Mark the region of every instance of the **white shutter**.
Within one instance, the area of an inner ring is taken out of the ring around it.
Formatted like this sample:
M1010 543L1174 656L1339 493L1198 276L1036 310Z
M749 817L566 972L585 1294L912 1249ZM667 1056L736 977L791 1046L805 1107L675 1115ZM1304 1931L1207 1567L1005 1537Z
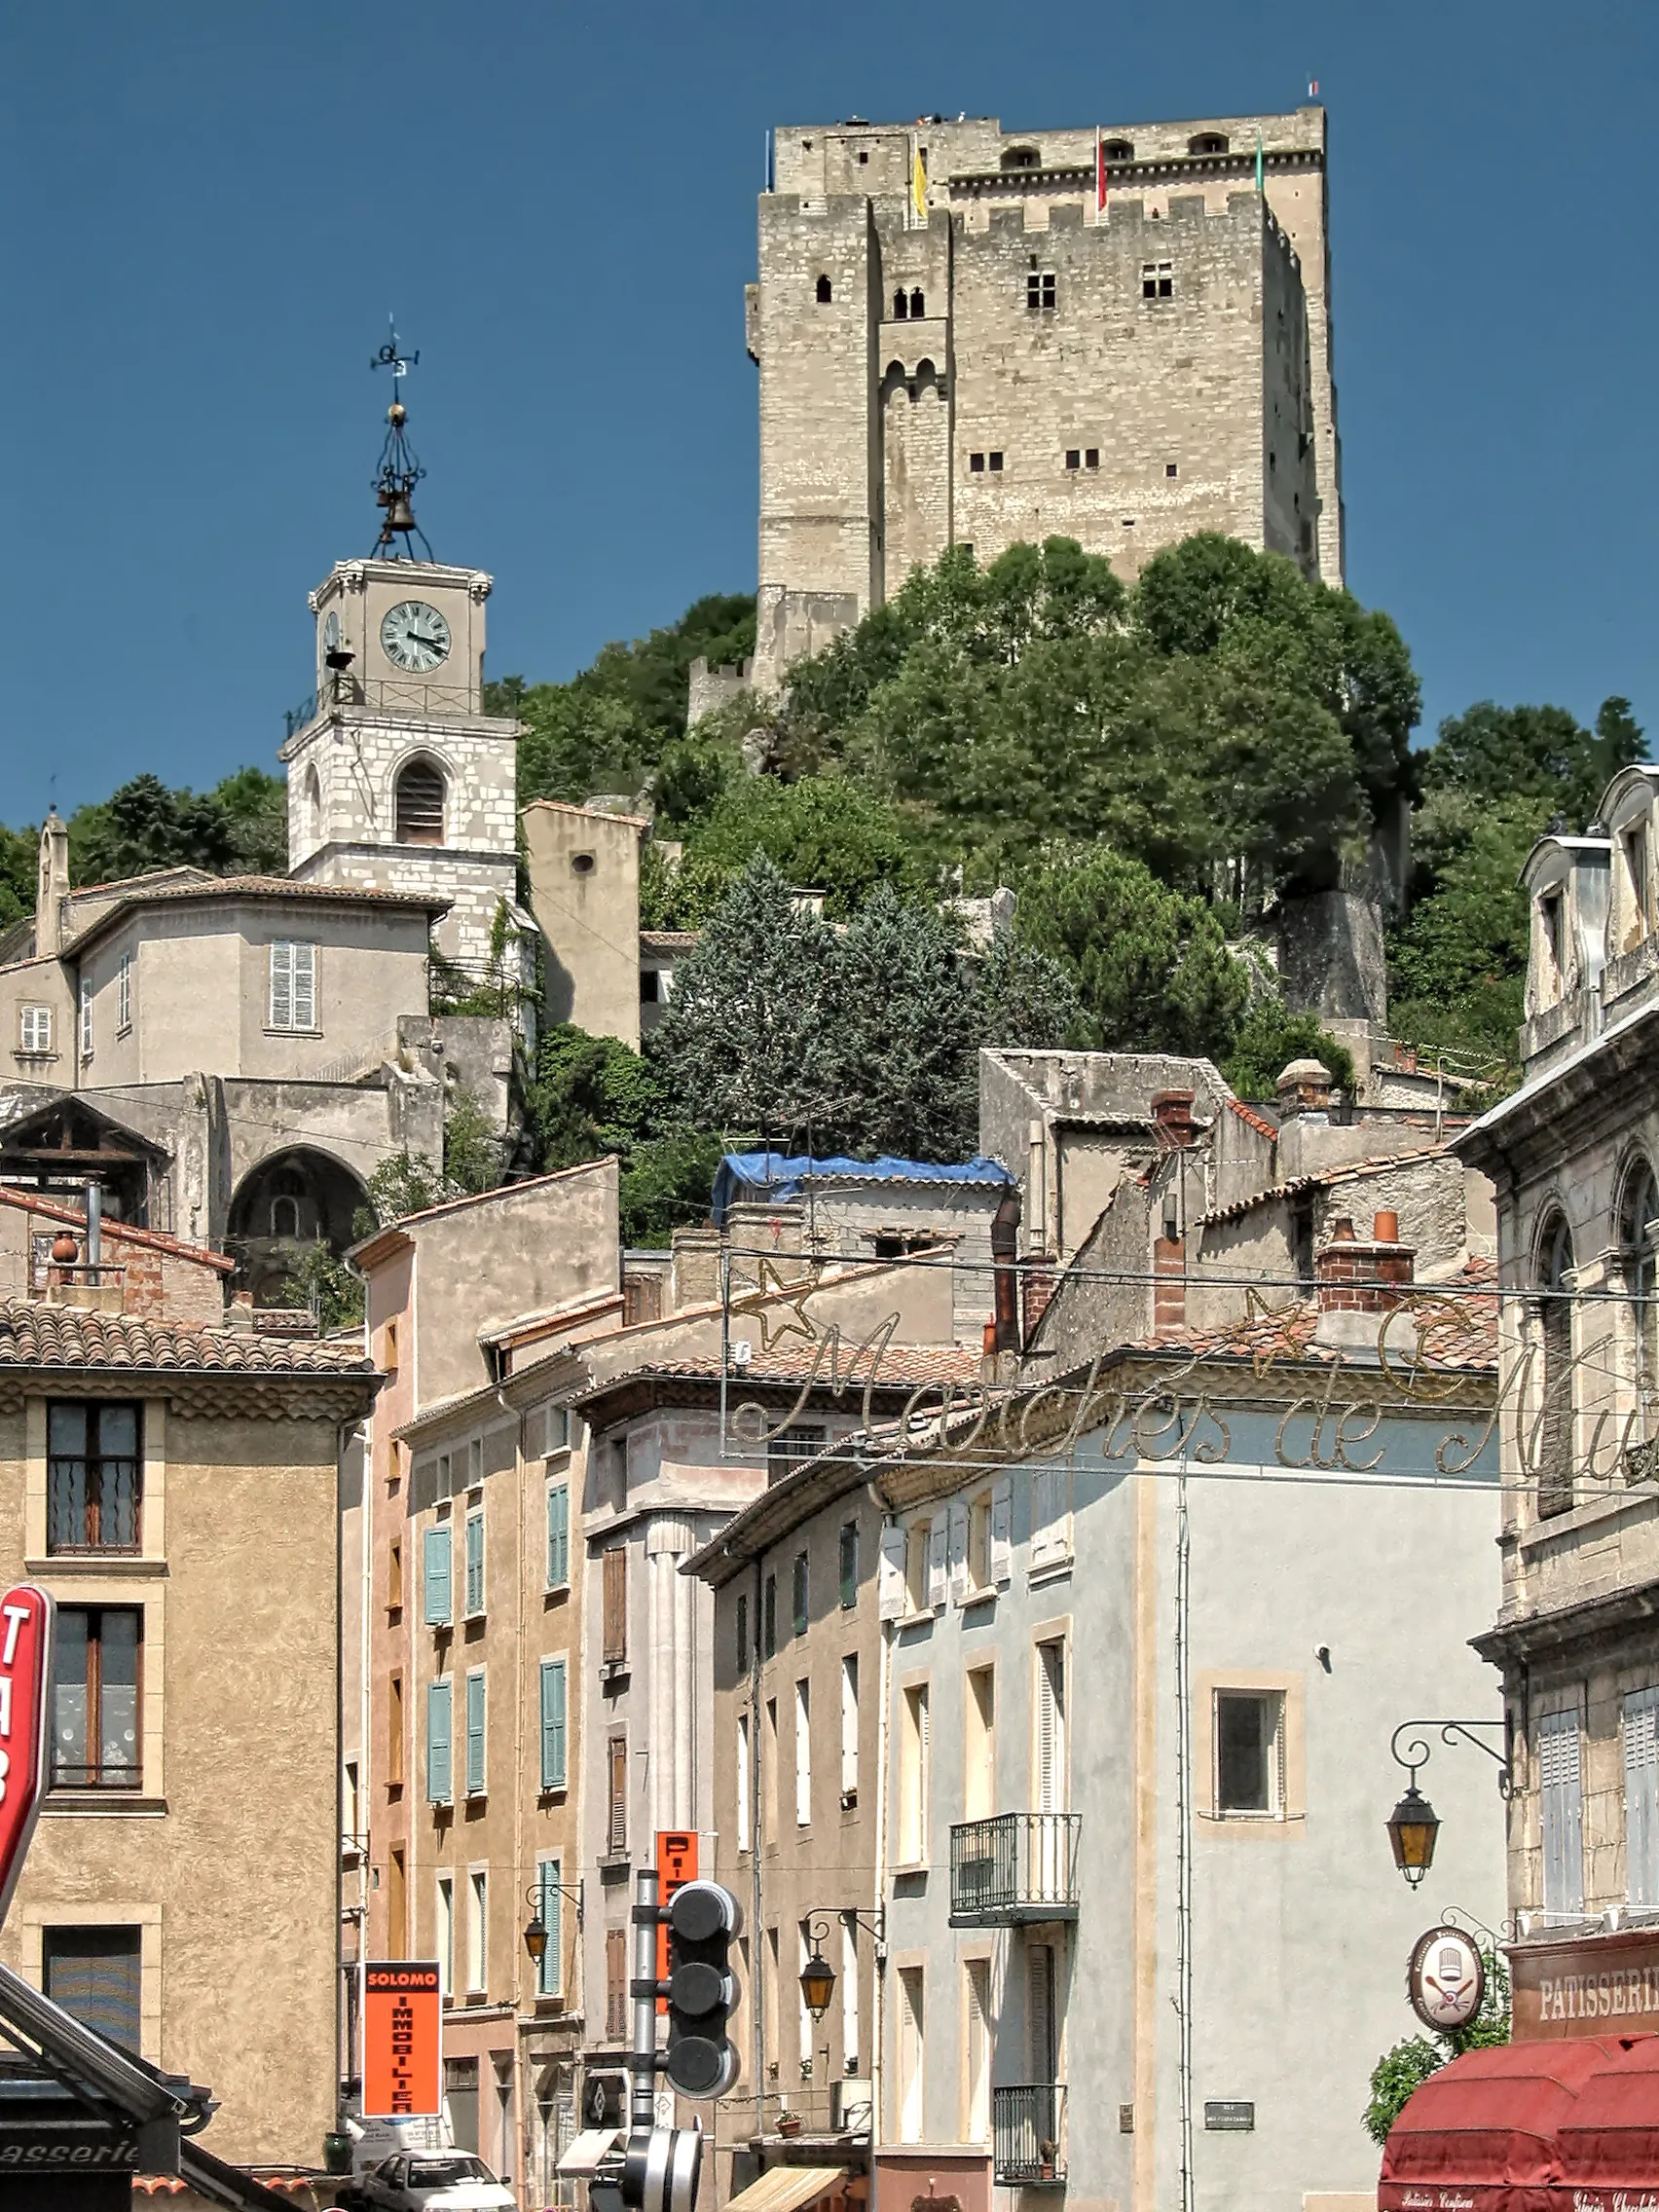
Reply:
M992 1584L1007 1586L1012 1574L1012 1526L1013 1477L1005 1475L996 1482L992 1492L990 1519L989 1573Z
M878 1581L878 1615L883 1622L902 1619L907 1610L905 1577L905 1531L898 1524L888 1524L881 1529Z
M272 942L270 950L270 1027L276 1030L286 1030L292 1027L292 944L282 941Z
M858 1785L859 1751L859 1662L856 1653L843 1656L841 1675L841 1790L844 1798L857 1791Z
M1062 1642L1052 1641L1038 1645L1038 1810L1047 1813L1062 1811L1065 1805L1065 1654Z
M951 1599L957 1604L962 1604L970 1593L969 1550L970 1510L966 1501L953 1500L948 1504L946 1521L948 1580Z
M1033 1567L1046 1563L1054 1547L1054 1530L1056 1479L1053 1470L1039 1467L1032 1474L1032 1529L1030 1558Z
M315 944L300 941L291 946L293 970L293 1027L297 1030L313 1030L315 1026Z
M940 1609L945 1604L947 1585L947 1531L946 1517L939 1516L931 1526L929 1535L927 1602L931 1608Z
M1543 1849L1544 1907L1547 1914L1570 1918L1583 1914L1582 1789L1581 1781L1579 1716L1576 1708L1541 1716L1539 1728L1539 1761Z
M1632 1908L1659 1907L1659 1688L1649 1688L1625 1698L1623 1712L1627 1876L1627 1899Z

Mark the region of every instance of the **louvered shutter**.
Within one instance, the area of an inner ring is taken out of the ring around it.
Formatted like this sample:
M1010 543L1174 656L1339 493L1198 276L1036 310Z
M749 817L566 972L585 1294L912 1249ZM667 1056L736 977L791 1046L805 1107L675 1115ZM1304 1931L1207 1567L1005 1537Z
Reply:
M1064 1646L1053 1641L1038 1646L1038 1769L1039 1810L1048 1814L1062 1810L1065 1786L1064 1763Z
M315 944L300 941L290 947L292 963L292 1027L297 1030L311 1030L315 1028Z
M1583 1914L1582 1796L1578 1713L1575 1708L1567 1712L1543 1714L1539 1729L1539 1759L1543 1847L1544 1907L1546 1913L1569 1919Z
M1012 1525L1013 1484L1012 1477L1004 1475L993 1486L991 1504L989 1568L991 1582L1004 1587L1010 1582L1012 1573Z
M1054 2083L1057 2063L1053 1960L1052 1947L1036 1942L1027 1947L1027 1990L1032 2080L1042 2087ZM1045 2123L1039 2131L1046 2135L1051 2131Z
M452 1621L452 1531L448 1523L426 1530L424 1541L424 1619L427 1626L449 1626Z
M878 1582L878 1613L882 1622L902 1619L906 1611L905 1564L905 1532L902 1527L890 1523L881 1530Z
M562 1483L549 1488L547 1494L547 1586L550 1590L566 1587L569 1581L569 1486Z
M272 942L270 950L270 1027L275 1030L287 1030L293 1027L293 945L284 941Z
M627 1555L625 1547L620 1544L608 1549L603 1556L603 1659L608 1663L621 1662L627 1656L626 1581Z
M453 1801L453 1685L450 1677L442 1677L428 1684L426 1712L426 1796L429 1803L447 1804Z
M543 1659L540 1668L540 1725L541 1731L540 1785L543 1790L566 1788L567 1783L567 1667L564 1657Z
M561 1861L553 1859L541 1861L539 1867L540 1917L547 1932L547 1944L536 1972L537 1995L558 1995L562 1985L562 1926Z
M948 1584L952 1601L959 1605L970 1593L969 1572L969 1537L970 1518L967 1501L953 1500L948 1504L946 1521Z
M464 1532L465 1554L465 1608L468 1618L480 1614L485 1610L484 1571L484 1517L480 1511L467 1515Z
M930 1607L937 1609L944 1606L947 1590L948 1538L946 1518L941 1514L931 1525L929 1535L927 1602Z
M1659 1688L1650 1688L1625 1698L1623 1713L1627 1869L1627 1899L1632 1908L1659 1907Z
M473 1670L465 1677L465 1776L467 1796L483 1795L486 1786L486 1677L481 1670Z

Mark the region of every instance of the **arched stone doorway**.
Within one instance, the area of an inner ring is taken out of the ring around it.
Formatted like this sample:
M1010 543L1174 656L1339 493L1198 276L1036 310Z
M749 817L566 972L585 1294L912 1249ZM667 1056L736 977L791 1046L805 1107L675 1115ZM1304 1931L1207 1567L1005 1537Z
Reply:
M296 1303L295 1267L307 1248L321 1242L338 1257L355 1238L354 1219L367 1202L366 1187L352 1171L325 1153L299 1146L268 1157L246 1174L232 1199L225 1247L239 1264L234 1287L251 1291L256 1307Z

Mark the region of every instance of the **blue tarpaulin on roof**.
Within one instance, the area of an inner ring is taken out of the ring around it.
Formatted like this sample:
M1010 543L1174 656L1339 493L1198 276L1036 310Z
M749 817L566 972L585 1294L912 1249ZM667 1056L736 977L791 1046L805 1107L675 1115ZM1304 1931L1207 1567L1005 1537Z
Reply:
M724 1155L714 1183L713 1212L716 1225L723 1227L728 1206L744 1199L787 1199L801 1196L809 1182L902 1182L1010 1187L1015 1179L1002 1163L978 1154L965 1163L940 1164L884 1156L868 1161L842 1156L818 1158L764 1152Z

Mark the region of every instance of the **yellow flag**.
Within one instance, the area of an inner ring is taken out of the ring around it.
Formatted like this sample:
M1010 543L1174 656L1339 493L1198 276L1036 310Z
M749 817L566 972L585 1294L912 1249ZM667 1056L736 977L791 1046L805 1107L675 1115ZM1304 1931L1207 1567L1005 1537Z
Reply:
M914 211L918 220L926 222L928 214L927 200L927 176L922 152L918 146L913 158L912 196Z

